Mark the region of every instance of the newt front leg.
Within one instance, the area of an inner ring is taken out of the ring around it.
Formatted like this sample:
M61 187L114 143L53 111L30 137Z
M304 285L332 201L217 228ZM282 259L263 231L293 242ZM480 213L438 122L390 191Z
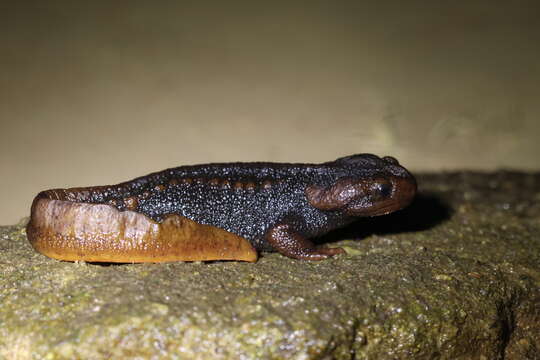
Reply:
M269 244L277 251L283 255L292 258L304 260L321 260L337 254L345 253L344 249L338 247L334 248L317 247L310 240L303 237L288 224L278 224L269 229L265 237Z

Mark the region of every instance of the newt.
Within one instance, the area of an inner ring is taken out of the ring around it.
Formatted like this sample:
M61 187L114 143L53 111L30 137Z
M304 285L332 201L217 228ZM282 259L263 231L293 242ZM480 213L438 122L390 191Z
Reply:
M370 154L357 154L318 164L254 162L218 163L175 167L114 185L47 190L39 193L32 203L30 220L27 226L28 238L35 250L53 258L70 261L109 262L148 262L230 260L257 261L258 251L274 251L291 258L306 260L320 260L345 252L342 248L318 247L309 239L346 225L358 218L384 215L406 207L414 198L417 188L415 178L393 157L380 157Z

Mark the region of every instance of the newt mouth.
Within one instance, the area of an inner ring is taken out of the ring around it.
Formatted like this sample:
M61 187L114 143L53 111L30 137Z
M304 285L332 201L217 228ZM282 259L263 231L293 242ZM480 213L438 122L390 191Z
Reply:
M401 209L404 207L392 200L388 200L383 203L379 203L370 207L366 209L349 211L349 214L353 216L370 217L385 215Z
M368 216L372 216L372 217L376 216L380 216L388 214L398 210L403 209L398 204L392 203L385 206L378 207L374 209L370 209Z

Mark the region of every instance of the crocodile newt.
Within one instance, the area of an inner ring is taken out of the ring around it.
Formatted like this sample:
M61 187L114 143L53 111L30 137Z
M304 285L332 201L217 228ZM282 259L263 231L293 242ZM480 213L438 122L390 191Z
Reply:
M319 164L254 162L219 163L176 167L157 172L115 185L48 190L40 192L33 201L30 221L27 227L28 238L36 250L52 258L71 261L80 260L94 262L149 262L227 260L257 261L257 251L275 251L292 258L306 260L319 260L345 252L342 248L317 247L309 239L346 225L358 218L382 215L404 208L413 200L417 188L415 178L393 157L380 157L370 154L358 154Z

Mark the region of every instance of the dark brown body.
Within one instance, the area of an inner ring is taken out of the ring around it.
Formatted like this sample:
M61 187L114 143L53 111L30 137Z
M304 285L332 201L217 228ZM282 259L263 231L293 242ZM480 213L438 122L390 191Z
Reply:
M84 188L50 190L40 193L34 201L28 232L29 238L35 248L49 256L66 260L109 261L123 262L232 259L252 261L256 259L256 250L274 250L294 258L318 260L342 252L339 248L315 248L308 238L320 235L354 221L356 217L381 215L403 208L411 202L416 192L416 183L411 174L390 157L381 158L370 154L359 154L320 164L242 163L233 163L187 166L169 169L116 185Z

